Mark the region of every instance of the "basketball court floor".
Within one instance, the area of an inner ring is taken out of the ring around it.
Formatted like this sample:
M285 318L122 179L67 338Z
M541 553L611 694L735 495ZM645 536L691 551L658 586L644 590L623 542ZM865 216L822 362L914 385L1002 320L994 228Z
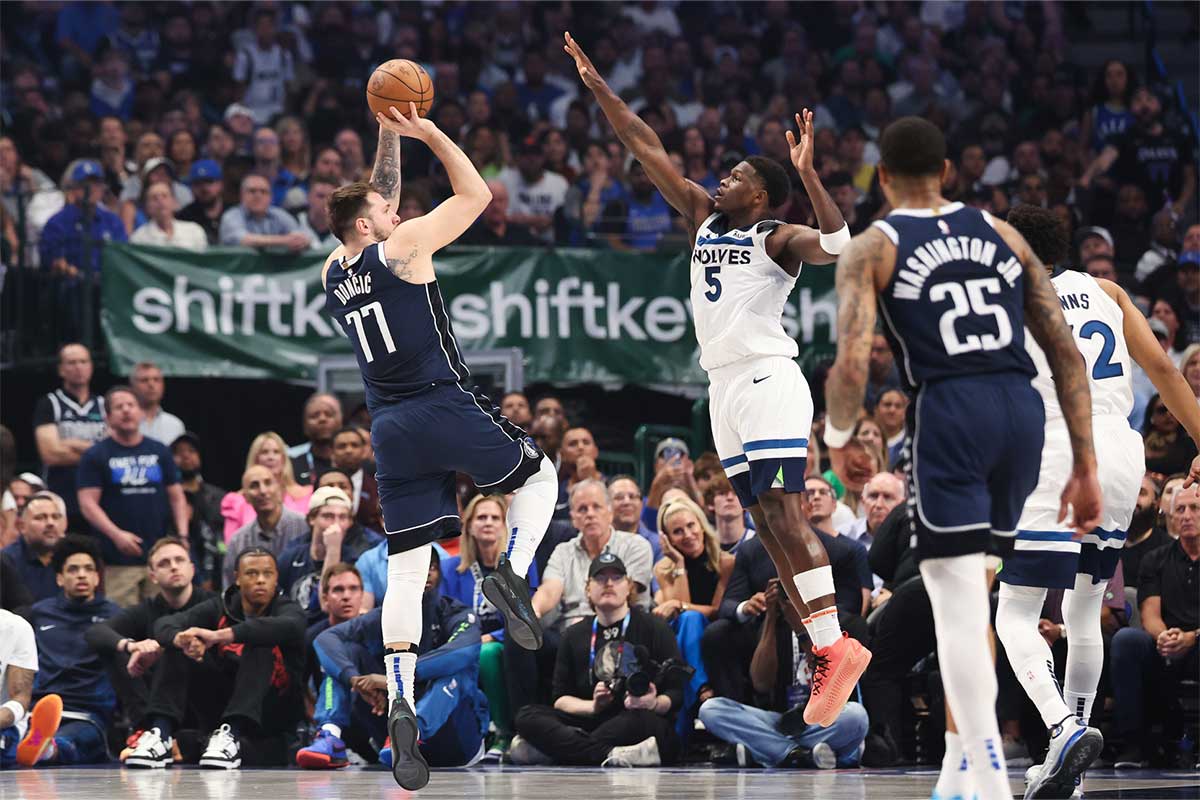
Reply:
M615 770L564 768L483 767L435 771L428 787L416 794L399 789L383 769L354 767L334 772L250 769L226 772L177 767L154 772L95 767L11 771L0 775L0 798L18 800L226 800L251 797L260 800L309 800L419 797L423 800L724 800L731 797L758 800L901 800L929 798L936 776L935 770L773 771L705 768ZM1088 773L1085 798L1164 799L1200 798L1200 773L1144 771L1134 773L1105 770ZM1014 797L1021 798L1021 770L1010 772Z

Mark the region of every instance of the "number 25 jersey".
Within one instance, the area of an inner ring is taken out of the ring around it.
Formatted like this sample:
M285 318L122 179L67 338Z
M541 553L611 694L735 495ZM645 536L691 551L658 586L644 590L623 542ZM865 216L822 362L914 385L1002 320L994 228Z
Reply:
M889 337L898 351L905 380L914 388L933 380L989 373L1014 372L1032 377L1036 370L1025 347L1023 266L993 226L988 213L953 202L937 211L924 209L898 209L873 225L886 234L897 248L894 273L878 300Z

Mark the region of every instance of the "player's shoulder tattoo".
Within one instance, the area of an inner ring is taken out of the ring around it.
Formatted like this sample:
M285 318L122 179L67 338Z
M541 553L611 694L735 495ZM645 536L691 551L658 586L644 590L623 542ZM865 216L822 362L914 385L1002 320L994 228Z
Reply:
M389 270L398 278L405 280L409 280L412 274L412 264L418 254L418 249L417 245L413 245L410 251L407 255L401 257L395 258L390 257L386 258L386 264Z

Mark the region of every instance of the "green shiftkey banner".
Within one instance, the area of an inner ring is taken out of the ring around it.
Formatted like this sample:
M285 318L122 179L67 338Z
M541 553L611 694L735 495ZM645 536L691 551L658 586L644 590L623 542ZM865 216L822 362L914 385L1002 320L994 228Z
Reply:
M527 358L526 375L528 381L704 384L691 318L687 253L667 256L573 249L567 250L459 248L439 254L434 261L459 344L468 353L474 349L522 347ZM325 254L275 255L224 247L199 253L160 247L110 243L103 253L102 323L117 374L126 374L137 361L152 360L169 375L291 379L313 379L320 355L351 353L348 340L324 311L324 296L319 277ZM784 328L799 341L804 366L833 354L836 311L833 267L806 267L785 309Z

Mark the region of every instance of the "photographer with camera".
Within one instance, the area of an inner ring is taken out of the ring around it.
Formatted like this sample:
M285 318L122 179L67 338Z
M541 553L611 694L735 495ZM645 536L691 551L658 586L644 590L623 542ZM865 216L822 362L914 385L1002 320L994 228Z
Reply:
M682 663L673 632L661 619L632 605L636 589L620 557L606 551L593 560L588 570L587 599L596 613L568 628L558 651L553 683L554 706L525 705L516 717L517 734L508 755L517 764L597 765L618 767L657 766L677 759L681 743L674 729L674 718L682 703L683 688L692 670Z
M813 662L809 657L811 645L800 618L781 590L778 578L771 578L765 592L765 611L758 644L750 665L750 677L757 703L755 707L722 697L710 699L700 707L699 716L708 731L734 746L728 757L713 759L717 763L751 766L833 769L858 766L860 753L868 728L868 716L863 706L856 702L848 702L832 725L825 727L804 724L803 711L811 693Z

